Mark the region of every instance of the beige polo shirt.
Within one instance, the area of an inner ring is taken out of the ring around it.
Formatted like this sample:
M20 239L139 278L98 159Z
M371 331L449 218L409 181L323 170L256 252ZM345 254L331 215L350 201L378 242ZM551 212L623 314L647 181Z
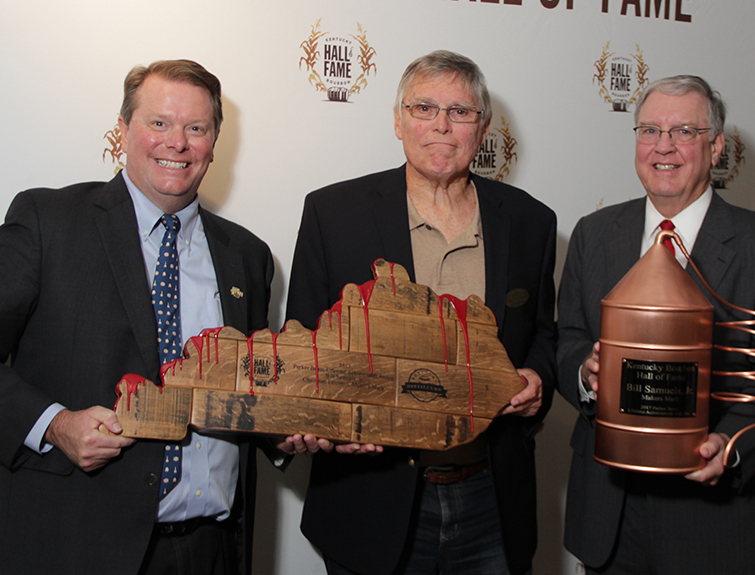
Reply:
M449 294L464 300L474 293L484 301L485 297L485 264L482 228L478 199L474 217L467 228L448 244L442 232L426 221L418 212L407 192L407 201L412 251L416 283L428 286L438 295ZM487 456L485 435L482 434L472 442L443 452L425 451L420 452L419 464L423 466L455 464L471 464L479 461Z
M416 283L428 286L438 295L447 294L464 299L474 294L485 300L485 266L483 236L478 202L474 217L467 228L449 243L441 231L434 227L421 216L407 193L408 214Z

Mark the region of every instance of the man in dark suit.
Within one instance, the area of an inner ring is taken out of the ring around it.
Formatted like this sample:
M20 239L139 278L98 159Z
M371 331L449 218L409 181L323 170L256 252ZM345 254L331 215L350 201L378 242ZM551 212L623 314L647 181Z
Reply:
M729 575L751 573L755 564L755 506L750 479L755 471L752 436L745 435L737 444L739 460L733 469L726 470L722 451L729 438L753 420L746 408L712 401L709 438L699 449L708 465L686 476L631 472L597 463L593 457L595 434L595 394L599 392L600 302L651 245L663 220L671 221L707 282L727 301L752 310L755 298L752 280L755 269L755 213L727 204L710 186L710 168L716 164L724 146L725 108L719 94L698 76L676 76L651 83L639 99L635 114L636 149L635 166L648 197L601 209L579 221L572 235L559 294L559 385L562 395L580 411L571 442L574 451L568 491L565 546L585 564L588 573L680 575L722 573ZM714 331L714 343L741 348L754 348L752 334L718 327ZM745 355L714 351L713 370L753 370ZM753 386L742 379L712 377L711 389L753 393ZM711 297L692 270L688 270L715 307L715 321L748 320ZM683 266L687 263L677 248L677 258Z
M35 189L17 195L0 230L0 514L0 568L5 574L123 574L181 573L233 574L250 572L256 470L254 443L193 433L182 445L181 481L162 499L159 494L165 443L154 441L137 441L119 436L122 430L113 411L115 385L125 373L138 373L158 383L160 362L155 313L150 291L161 239L168 235L157 220L164 214L175 214L181 225L176 239L180 273L180 325L184 341L204 328L228 325L247 333L266 327L273 263L268 246L250 232L199 207L197 191L211 161L222 118L220 82L195 61L162 61L130 71L124 85L124 100L119 121L128 166L109 183L83 183L59 190Z
M406 69L400 84L395 109L395 132L404 145L406 165L315 191L306 198L292 269L287 315L314 329L320 314L337 302L343 285L372 280L371 265L378 257L403 265L413 281L461 298L479 294L498 319L498 334L514 365L529 383L477 441L442 454L394 448L372 456L322 453L315 456L302 519L302 531L325 556L328 573L378 575L421 572L523 574L529 572L536 544L534 437L550 404L554 384L555 346L553 269L555 256L556 220L552 211L520 189L469 174L469 166L487 130L491 115L490 100L481 71L468 58L441 50L418 59Z

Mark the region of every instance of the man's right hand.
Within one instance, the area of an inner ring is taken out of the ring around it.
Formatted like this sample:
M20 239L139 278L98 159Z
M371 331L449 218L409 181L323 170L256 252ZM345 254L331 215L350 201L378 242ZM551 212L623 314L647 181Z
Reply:
M595 341L592 352L583 363L581 367L580 374L581 379L587 391L593 390L597 401L598 385L599 363L599 353L600 343Z
M44 440L60 449L74 464L86 472L91 472L104 466L113 458L119 455L122 449L133 444L136 440L132 438L119 437L122 428L115 413L111 410L101 406L94 406L81 411L63 410L54 417L45 434Z

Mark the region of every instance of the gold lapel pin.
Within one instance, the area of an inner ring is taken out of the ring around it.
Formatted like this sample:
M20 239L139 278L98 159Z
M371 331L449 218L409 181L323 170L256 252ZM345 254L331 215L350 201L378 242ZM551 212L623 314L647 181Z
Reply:
M235 286L231 288L231 294L234 298L239 299L243 297L244 295L243 291L237 287L236 288Z

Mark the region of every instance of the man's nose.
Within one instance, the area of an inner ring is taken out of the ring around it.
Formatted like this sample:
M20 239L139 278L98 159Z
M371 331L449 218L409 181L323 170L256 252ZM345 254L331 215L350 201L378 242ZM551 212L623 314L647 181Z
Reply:
M188 140L183 130L184 129L175 128L168 133L166 142L168 146L177 150L178 151L183 151L187 148L188 144Z
M655 149L660 152L667 152L672 151L676 149L676 143L673 138L669 131L662 131L655 145Z
M447 110L439 110L438 115L432 121L434 124L433 128L443 133L447 132L451 127L451 121Z

